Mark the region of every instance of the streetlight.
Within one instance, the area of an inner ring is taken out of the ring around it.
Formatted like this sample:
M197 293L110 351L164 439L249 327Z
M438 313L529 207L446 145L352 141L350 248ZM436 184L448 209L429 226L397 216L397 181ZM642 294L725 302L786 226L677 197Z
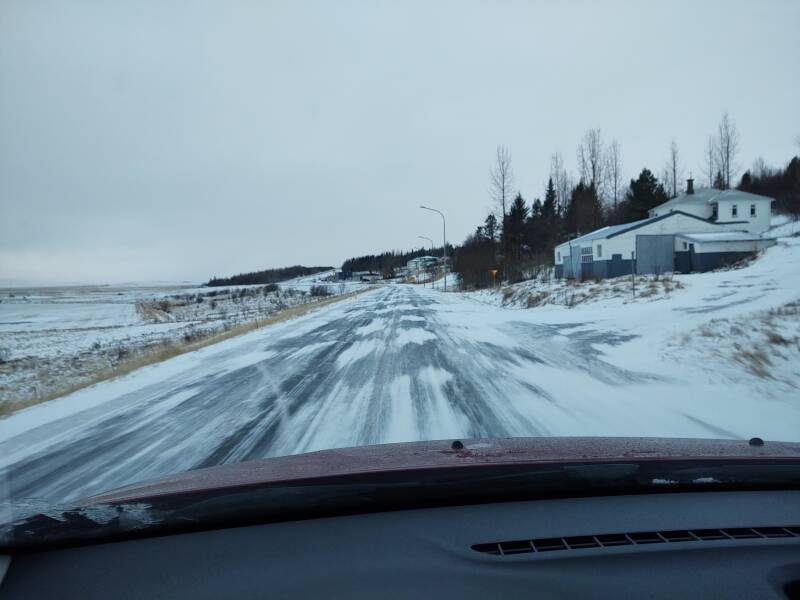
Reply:
M431 238L424 236L416 236L419 238L424 239L430 242L431 248L432 250L433 248L434 243L433 240ZM423 282L423 288L424 286L424 280ZM418 268L418 272L419 274L419 270ZM433 283L432 281L432 285L433 287Z
M443 251L444 285L444 290L446 293L447 287L446 280L447 266L446 243L446 223L444 214L439 210L422 205L420 205L420 208L423 209L438 213L442 217L443 223Z

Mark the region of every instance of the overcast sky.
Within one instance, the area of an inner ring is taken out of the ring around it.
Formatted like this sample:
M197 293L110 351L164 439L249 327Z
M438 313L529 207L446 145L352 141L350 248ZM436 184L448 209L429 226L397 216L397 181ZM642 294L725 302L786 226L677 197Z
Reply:
M543 194L552 153L561 151L570 170L576 170L575 148L586 128L600 127L605 139L621 142L626 178L647 166L660 174L671 138L678 142L684 164L700 176L704 144L726 109L742 136L740 162L746 168L759 155L774 165L783 165L800 150L794 140L800 131L800 2L470 2L182 2L1 0L0 5L0 282L102 282L192 280L290 264L338 264L351 255L420 246L418 235L441 239L439 216L416 208L423 202L446 212L449 239L459 243L484 217L489 206L488 173L497 144L509 146L517 185L528 201Z

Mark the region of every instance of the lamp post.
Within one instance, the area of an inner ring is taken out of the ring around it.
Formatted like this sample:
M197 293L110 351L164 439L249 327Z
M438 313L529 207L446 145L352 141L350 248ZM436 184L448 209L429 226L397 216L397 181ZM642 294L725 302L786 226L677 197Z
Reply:
M432 250L433 248L434 243L433 240L431 238L424 236L416 236L419 238L424 239L430 242L431 248ZM423 283L423 288L424 286L424 281ZM432 281L432 285L433 287L433 283Z
M447 283L446 279L447 267L446 239L446 223L444 214L440 211L436 209L421 205L420 208L423 209L438 213L442 217L443 225L443 258L444 280L444 290L446 293L447 287Z

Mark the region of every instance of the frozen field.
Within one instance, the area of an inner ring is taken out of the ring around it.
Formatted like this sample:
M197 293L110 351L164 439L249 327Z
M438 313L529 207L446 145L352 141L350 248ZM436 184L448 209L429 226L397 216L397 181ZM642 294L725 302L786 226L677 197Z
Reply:
M284 282L275 291L266 291L263 286L234 286L211 288L192 286L150 286L30 288L0 289L0 409L16 403L25 403L90 378L92 374L161 345L197 339L204 335L270 315L279 309L312 301L311 287L322 285L332 296L353 290L357 285L327 284L320 281L327 273Z

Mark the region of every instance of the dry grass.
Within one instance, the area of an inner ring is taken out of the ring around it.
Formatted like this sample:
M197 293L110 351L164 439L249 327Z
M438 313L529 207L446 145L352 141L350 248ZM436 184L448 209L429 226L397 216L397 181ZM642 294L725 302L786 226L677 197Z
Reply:
M529 294L526 301L527 308L532 308L540 305L546 301L549 295L545 293L538 293L536 294Z
M777 345L788 345L792 343L791 340L784 337L778 333L774 331L767 332L767 340L770 344Z
M108 367L92 374L80 381L37 396L22 399L17 402L0 404L0 418L5 417L21 409L52 400L98 383L126 375L142 367L158 363L186 353L195 351L272 324L303 315L320 307L354 297L375 288L369 288L346 294L320 300L307 304L286 308L265 318L234 326L228 329L188 342L173 341L148 348L136 354L131 355Z
M755 346L752 350L739 347L734 359L755 375L761 378L769 378L770 374L768 368L772 363L768 355L761 349Z

